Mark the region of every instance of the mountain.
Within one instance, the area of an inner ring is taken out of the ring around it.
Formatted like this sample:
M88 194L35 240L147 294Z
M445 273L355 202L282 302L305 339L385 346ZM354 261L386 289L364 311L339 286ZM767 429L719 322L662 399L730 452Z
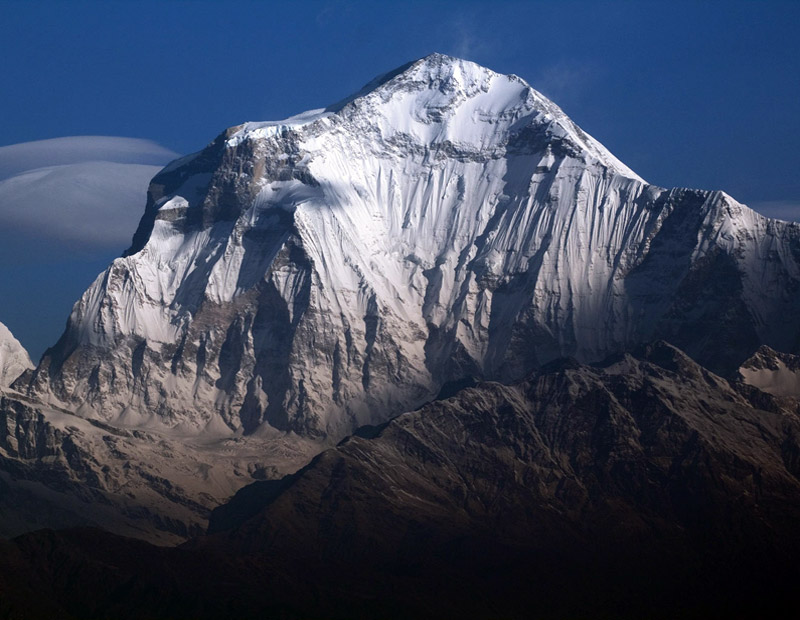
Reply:
M227 130L202 151L171 163L152 180L145 210L131 247L102 273L74 307L65 332L31 376L16 385L28 395L116 425L175 428L186 433L223 432L252 434L268 427L317 439L338 440L360 425L378 423L432 399L445 383L473 376L508 382L563 354L588 362L657 338L667 339L716 372L730 374L762 344L797 353L800 337L800 226L762 217L722 192L660 188L646 183L520 78L498 74L470 62L435 54L388 73L341 103L277 122L247 123Z
M590 367L567 358L548 364L517 384L481 383L376 427L368 428L323 453L297 473L278 481L255 482L213 513L209 533L179 548L165 549L95 531L36 532L5 543L0 558L0 581L17 599L7 599L7 617L145 618L205 617L362 618L563 618L784 617L796 590L795 569L800 546L796 525L800 512L800 408L792 402L716 376L667 343L658 342Z
M800 356L783 353L774 350L767 346L761 346L754 355L744 362L739 369L739 376L743 382L776 396L785 397L800 398Z
M225 501L244 485L255 480L280 477L301 468L320 449L317 443L298 438L270 437L235 437L206 434L201 437L114 426L32 400L10 389L0 390L0 537L12 537L35 529L92 526L159 544L177 544L205 530L212 509Z
M4 324L0 323L0 389L9 385L26 370L34 368L27 352L8 329Z
M748 605L766 605L761 588L794 591L791 567L800 554L800 539L794 527L800 514L800 404L729 384L662 340L591 367L568 359L552 362L517 384L482 383L350 438L277 486L276 482L255 482L213 513L208 536L190 547L292 559L301 567L318 562L343 576L320 580L361 595L353 605L367 603L372 595L397 610L406 604L433 617L685 617L699 605L740 615ZM744 594L735 592L741 583L751 590Z
M762 344L787 353L800 353L800 225L765 219L721 192L660 188L646 183L519 77L501 75L467 61L435 54L388 73L343 102L278 122L246 123L227 130L201 151L173 162L152 179L144 212L129 249L102 273L74 306L63 335L34 368L18 378L0 401L0 469L7 492L0 501L0 535L13 536L34 526L93 525L160 543L183 540L201 529L213 509L250 481L281 479L363 425L377 425L481 379L510 383L564 355L586 364L663 337L715 372L730 377Z

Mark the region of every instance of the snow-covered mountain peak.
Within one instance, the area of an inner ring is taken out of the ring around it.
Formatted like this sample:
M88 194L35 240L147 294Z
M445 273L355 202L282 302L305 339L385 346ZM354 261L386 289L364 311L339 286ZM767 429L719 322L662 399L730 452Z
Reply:
M34 367L27 352L6 326L0 322L0 388L8 386L25 371Z
M497 144L506 145L517 137L530 138L532 133L544 132L544 138L555 148L564 148L592 157L621 175L644 182L641 178L616 158L602 145L575 125L560 108L518 76L501 74L473 62L435 52L376 80L374 88L365 87L361 96L353 99L354 108L365 104L370 112L375 113L374 99L378 99L385 105L384 116L396 128L431 142L447 141L466 142L481 147L493 141Z
M250 122L229 130L226 146L235 148L245 139L258 140L314 125L314 133L337 125L337 121L355 123L373 140L377 132L380 137L403 141L418 148L438 149L455 147L485 157L502 156L503 149L540 148L547 143L552 149L591 159L625 177L644 182L639 176L621 162L597 141L574 124L559 107L517 76L500 74L473 62L438 53L433 53L379 77L369 83L356 94L324 109L312 110L280 121Z
M458 97L470 97L490 89L492 80L499 78L517 82L521 92L527 86L523 81L515 76L503 76L487 68L473 62L437 53L433 53L401 67L377 79L373 88L369 89L369 84L362 92L362 97L371 94L379 94L384 97L390 97L399 90L410 92L438 92L440 102L449 102Z
M45 355L28 389L63 407L80 406L82 413L135 426L159 424L206 433L209 428L256 434L268 427L313 437L339 438L361 424L374 423L433 398L445 383L471 376L511 380L560 355L595 361L655 338L664 338L716 370L728 370L763 343L799 342L800 319L794 318L800 279L800 229L760 218L722 193L650 187L518 76L501 75L470 62L435 53L385 75L341 103L276 122L246 123L224 132L203 151L174 162L152 180L145 212L130 249L101 275L74 308L64 337Z

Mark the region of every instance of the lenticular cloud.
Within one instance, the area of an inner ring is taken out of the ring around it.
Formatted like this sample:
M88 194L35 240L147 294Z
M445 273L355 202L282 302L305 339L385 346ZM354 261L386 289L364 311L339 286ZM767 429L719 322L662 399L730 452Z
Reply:
M117 137L81 136L52 139L0 147L0 225L7 229L15 229L40 237L107 247L124 245L129 241L143 211L149 181L165 163L175 158L177 154L151 141Z

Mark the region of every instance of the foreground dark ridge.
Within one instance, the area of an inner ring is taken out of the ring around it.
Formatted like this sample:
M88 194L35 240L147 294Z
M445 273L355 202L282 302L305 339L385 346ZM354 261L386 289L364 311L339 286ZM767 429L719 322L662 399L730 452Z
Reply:
M7 618L63 617L67 618L368 617L775 617L793 588L800 543L800 416L795 399L780 399L745 385L731 385L667 344L659 343L595 368L564 360L547 366L517 385L481 384L346 440L282 483L255 483L213 514L211 533L179 548L160 548L92 530L41 531L5 543L0 558L0 588L3 612Z

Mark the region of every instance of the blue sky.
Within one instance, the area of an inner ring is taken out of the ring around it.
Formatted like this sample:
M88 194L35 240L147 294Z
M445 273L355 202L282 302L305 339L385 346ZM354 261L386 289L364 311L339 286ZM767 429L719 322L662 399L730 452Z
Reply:
M226 127L246 121L281 118L342 99L378 74L434 51L465 57L503 73L516 73L559 104L580 125L648 181L661 185L723 189L739 200L788 219L800 219L800 36L800 2L365 2L338 0L325 2L29 1L0 0L0 146L59 137L88 135L121 136L151 140L178 154L198 150ZM80 241L30 227L23 231L0 220L0 317L36 356L57 339L73 302L108 261L125 249L116 235L104 244L97 234Z

